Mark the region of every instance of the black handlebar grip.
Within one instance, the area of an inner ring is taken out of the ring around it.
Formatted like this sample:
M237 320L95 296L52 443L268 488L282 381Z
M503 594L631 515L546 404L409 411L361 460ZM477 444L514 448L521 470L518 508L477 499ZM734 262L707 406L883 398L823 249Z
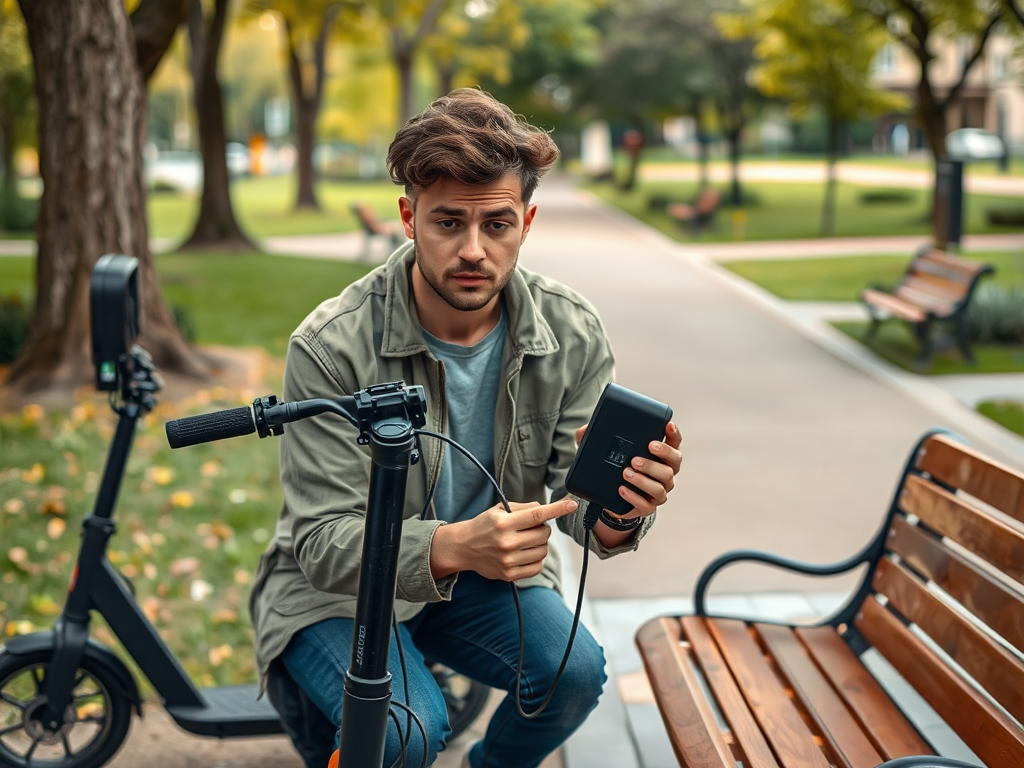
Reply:
M256 430L251 407L247 406L232 409L197 415L169 421L165 428L169 444L172 449L239 436L253 434Z

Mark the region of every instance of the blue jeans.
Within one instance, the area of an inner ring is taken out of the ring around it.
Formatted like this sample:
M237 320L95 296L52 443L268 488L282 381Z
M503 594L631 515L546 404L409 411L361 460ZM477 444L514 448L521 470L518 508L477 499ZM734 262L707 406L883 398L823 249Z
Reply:
M396 642L392 632L389 659L394 700L407 704L417 713L427 733L426 745L414 723L408 747L407 766L419 766L425 746L429 766L444 747L449 732L445 700L424 662L424 656L507 694L490 720L484 739L471 748L470 763L473 768L535 768L576 730L594 708L606 680L603 651L586 628L580 625L565 671L552 699L541 715L529 720L518 714L514 700L519 642L518 622L510 589L506 582L488 580L471 571L460 573L451 601L429 604L416 616L399 626L408 672L408 701L405 692ZM281 657L290 675L336 726L340 725L345 670L351 665L352 619L330 619L304 629L295 636ZM520 590L525 636L521 697L523 710L531 713L546 697L564 652L573 615L557 592L541 586ZM384 763L389 766L400 754L400 738L393 721L389 721ZM400 710L396 712L404 733L407 719Z

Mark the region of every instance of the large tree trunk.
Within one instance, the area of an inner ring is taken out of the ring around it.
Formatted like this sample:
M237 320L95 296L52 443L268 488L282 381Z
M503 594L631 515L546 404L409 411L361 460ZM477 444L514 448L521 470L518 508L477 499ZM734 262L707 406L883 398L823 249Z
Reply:
M729 146L729 152L731 167L731 202L733 206L738 208L743 206L743 202L739 176L740 166L741 140L742 127L727 129L726 134L727 142Z
M289 45L289 75L293 98L293 106L296 117L297 155L297 193L295 209L321 209L316 196L314 184L315 180L312 158L315 141L316 122L321 107L325 74L326 43L332 26L340 10L340 5L331 5L325 11L318 34L313 46L311 62L303 62L300 56L298 43L292 24L286 21L286 29Z
M162 369L206 378L211 370L201 356L184 342L163 299L148 245L142 151L146 128L145 91L136 58L134 38L122 0L19 0L26 23L34 61L39 115L39 157L44 189L39 208L35 308L25 349L12 368L6 388L14 398L45 389L69 390L92 381L89 292L92 267L103 253L120 252L140 259L140 343L147 348Z
M185 249L256 250L255 246L238 225L232 206L226 156L226 138L222 91L217 74L218 58L227 22L228 0L216 0L214 13L207 27L203 13L201 0L191 0L188 22L191 47L191 64L194 82L194 99L198 119L204 178L199 214L192 234L180 248Z
M830 118L828 122L828 138L827 171L822 215L821 232L822 237L831 237L834 233L836 184L836 164L840 149L840 139L841 125L837 119Z
M405 47L399 47L396 43L395 59L399 80L399 116L400 124L404 125L410 118L414 116L412 71L413 63L413 52Z

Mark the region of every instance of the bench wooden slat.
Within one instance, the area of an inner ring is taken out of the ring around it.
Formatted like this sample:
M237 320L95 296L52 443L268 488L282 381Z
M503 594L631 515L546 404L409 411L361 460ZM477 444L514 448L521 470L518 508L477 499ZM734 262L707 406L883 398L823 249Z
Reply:
M879 307L901 318L913 323L924 322L927 318L927 313L920 308L899 299L891 294L870 288L864 290L861 295L862 300L868 303Z
M884 761L843 701L809 656L805 648L795 636L792 627L756 623L755 627L765 646L792 687L798 700L802 703L806 715L812 721L825 740L830 750L833 764L854 768L873 768Z
M931 748L897 707L875 679L831 626L796 628L796 634L820 669L859 720L866 735L886 760L907 756L932 754Z
M855 622L857 629L896 669L958 734L963 741L991 768L1024 768L1024 737L1020 729L943 662L936 654L873 597L869 596L864 602Z
M780 763L787 768L829 768L829 764L808 727L742 621L727 619L711 619L707 622L711 633L737 681L748 704Z
M900 502L905 511L918 517L931 528L955 541L1019 582L1024 581L1024 534L1010 527L1004 523L971 507L966 501L917 476L910 476L906 479Z
M1016 648L1024 652L1024 596L1018 595L956 553L944 547L938 539L897 516L891 527L887 547L918 572L932 581Z
M902 566L883 558L878 564L873 581L876 590L887 597L891 606L903 616L922 630L1016 719L1024 721L1024 665L968 621L945 604Z
M937 318L944 318L949 316L955 311L956 307L954 303L929 291L921 290L919 285L904 282L893 291L894 296L914 306L921 307Z
M943 483L963 491L1019 521L1024 522L1024 475L1000 463L986 457L944 435L936 435L926 441L922 455L918 462L918 467Z
M684 636L690 643L693 653L732 733L735 744L742 754L742 762L750 768L778 768L778 764L733 677L708 631L703 618L688 616L680 619Z
M735 759L720 730L693 671L687 649L682 646L680 622L676 619L663 618L646 622L637 633L636 642L641 651L646 671L671 742L680 764L695 768L734 768Z
M989 267L984 263L952 255L936 250L927 253L915 259L914 268L923 271L928 271L934 274L948 275L954 278L969 281Z
M966 283L952 281L943 277L929 274L917 274L904 277L903 284L925 294L931 295L948 304L955 304L964 300L970 287Z

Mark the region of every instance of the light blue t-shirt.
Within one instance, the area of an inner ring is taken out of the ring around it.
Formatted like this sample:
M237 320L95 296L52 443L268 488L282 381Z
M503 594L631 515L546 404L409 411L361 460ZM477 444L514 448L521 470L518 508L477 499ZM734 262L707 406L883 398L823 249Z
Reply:
M463 346L442 341L423 330L429 350L444 364L447 406L448 410L447 434L470 451L493 475L495 471L494 440L495 411L501 380L501 367L508 321L503 305L501 319L488 335L472 346ZM459 451L446 443L444 458L434 497L435 510L439 519L451 522L470 519L494 504L495 495L493 488L483 473Z

